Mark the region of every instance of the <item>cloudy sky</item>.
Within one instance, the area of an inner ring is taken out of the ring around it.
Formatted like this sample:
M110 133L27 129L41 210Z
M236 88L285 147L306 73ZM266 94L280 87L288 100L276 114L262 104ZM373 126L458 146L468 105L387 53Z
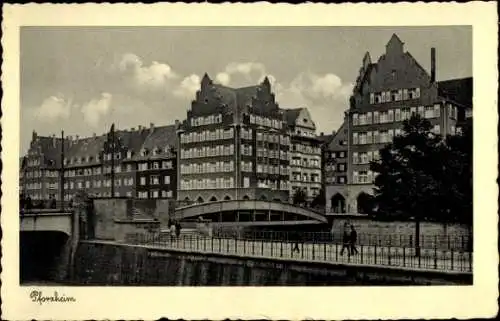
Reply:
M389 28L341 27L219 28L154 27L140 28L83 28L23 27L21 33L21 153L27 150L33 129L43 135L59 134L62 128L66 134L84 136L105 132L113 121L120 128L170 124L176 119L183 119L205 71L216 81L234 87L252 85L269 75L280 106L286 108L307 106L318 126L318 132L330 132L339 126L364 54L368 50L375 61L385 51L385 45L393 33L398 34L408 51L428 70L430 66L430 47L437 47L437 79L442 80L472 76L472 29L468 27Z

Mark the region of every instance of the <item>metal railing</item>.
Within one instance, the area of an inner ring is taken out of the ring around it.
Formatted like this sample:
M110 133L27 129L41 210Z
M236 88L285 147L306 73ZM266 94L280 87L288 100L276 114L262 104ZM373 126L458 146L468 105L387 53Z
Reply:
M239 256L287 259L314 262L324 262L344 264L354 264L378 266L387 266L412 269L413 270L432 270L446 272L472 272L472 252L433 248L422 248L418 257L414 247L404 247L390 245L380 246L375 242L373 245L359 244L354 245L356 250L351 253L350 247L340 243L324 240L304 241L257 239L234 238L224 237L209 237L196 234L188 235L174 236L167 233L151 233L147 234L129 234L125 243L170 249L186 250L193 252L230 254Z
M472 239L471 235L462 234L454 235L437 235L421 234L419 242L420 248L461 251L472 251ZM252 240L287 241L293 241L297 232L287 231L240 231L236 229L216 228L213 232L213 237L230 238L234 238ZM358 245L386 247L406 247L411 248L416 246L415 234L380 234L358 233L356 242ZM314 243L331 242L339 244L343 242L343 233L339 231L335 233L327 232L299 232L299 237L302 242Z

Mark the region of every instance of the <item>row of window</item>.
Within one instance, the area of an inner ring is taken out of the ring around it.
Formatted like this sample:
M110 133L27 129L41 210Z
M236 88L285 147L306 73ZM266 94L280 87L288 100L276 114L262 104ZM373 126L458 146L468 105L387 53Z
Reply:
M256 138L258 142L259 141L260 141L279 144L284 145L289 145L290 143L290 137L285 135L281 135L264 132L257 132Z
M108 179L104 180L83 181L73 182L67 182L63 185L66 190L69 186L69 189L73 189L75 188L79 189L86 188L92 188L111 187L111 179ZM134 178L124 178L123 180L119 178L115 178L115 186L119 187L120 186L133 186L134 184Z
M160 176L158 175L151 175L150 178L150 185L159 185L161 180ZM170 176L166 175L168 176L163 176L163 184L170 184L171 180L170 181ZM140 185L144 186L145 184L146 186L147 178L148 177L141 176L140 179Z
M140 149L140 156L144 157L151 156L156 156L163 155L167 157L173 157L175 156L172 149L172 146L168 145L165 148L156 147L151 150L147 149ZM66 158L64 160L64 165L79 165L87 163L97 162L101 162L101 157L98 153L95 157L89 155L80 157ZM134 152L130 150L124 156L121 152L111 153L106 153L102 155L102 161L110 161L114 158L115 160L128 159L132 159L134 156Z
M213 147L205 146L197 148L183 149L181 151L181 159L199 158L204 157L227 156L234 155L234 145L232 144L230 145L218 145Z
M201 179L191 179L193 180L185 179L181 180L180 189L183 190L211 189L234 188L234 178L232 177L226 178L228 177L217 177L219 178L211 179L207 178Z
M137 197L142 199L155 198L160 198L160 194L161 196L161 198L169 198L173 197L173 192L170 190L167 191L163 190L162 191L156 190L155 190L148 191L141 191L137 192Z
M328 176L330 177L326 177L325 180L326 183L337 184L345 184L347 180L348 179L344 176Z
M376 161L380 159L380 155L378 150L374 151L364 152L359 153L357 152L353 152L352 156L352 160L353 164L368 164L372 161Z
M257 151L257 156L260 157L274 158L275 159L288 160L290 155L290 154L285 151L271 149L263 148L258 148Z
M370 104L376 104L389 102L394 101L398 101L416 99L420 98L420 88L413 88L409 89L400 89L380 92L370 93Z
M282 165L278 166L269 164L264 164L258 163L257 166L257 173L264 173L276 175L289 175L289 170L286 166Z
M297 144L293 144L292 147L292 151L308 154L321 155L321 148L319 147L313 147L309 145Z
M258 125L277 129L282 129L283 127L283 122L282 120L267 118L268 117L263 117L251 114L250 117L250 123Z
M369 170L367 171L354 171L353 174L353 184L371 184L375 178L377 174Z
M388 123L396 121L397 122L406 120L410 119L412 115L418 114L422 118L428 118L426 119L436 118L440 117L440 105L435 105L433 106L425 106L405 108L391 109L387 111L381 112L377 111L364 113L360 114L353 114L353 126L362 125L377 124L381 124Z
M325 166L325 170L331 172L345 172L346 170L346 165L342 163L343 164L329 164Z
M42 170L37 170L33 171L27 171L26 174L26 178L41 178L43 174L46 177L53 177L55 178L59 176L59 172L58 171L50 170L40 171Z
M257 185L258 188L269 188L273 190L289 190L290 186L290 184L288 181L284 180L276 181L278 180L260 179L262 180L258 180Z
M157 162L147 163L149 162L139 163L138 166L138 170L141 171L162 169L172 169L173 167L173 162L171 161L163 161L161 162Z
M303 173L293 172L292 175L292 184L295 180L295 182L299 181L304 182L308 182L319 183L320 181L320 175L318 174L313 173L309 175L307 173Z
M402 135L402 129L399 128L395 129L381 130L362 132L357 132L353 133L353 145L375 144L382 143L392 143L394 136ZM431 130L431 132L437 135L440 135L440 125L435 125ZM452 134L454 131L454 126L452 126Z
M234 171L234 165L233 161L226 162L218 161L219 162L204 163L181 164L181 174L198 174L213 173L226 172L230 172Z
M40 159L38 158L34 158L36 159L31 159L27 161L27 166L31 166L29 167L35 166L39 166L40 164Z
M193 132L181 134L181 143L189 143L198 142L213 141L225 139L229 139L234 138L234 128L224 129L220 128L212 131Z
M330 159L341 158L345 158L346 156L346 152L344 151L340 151L336 152L331 152L329 153L329 157Z
M190 119L190 123L192 127L207 125L216 124L222 123L222 117L221 113L216 115L211 115L204 117L194 117Z
M314 168L320 168L320 160L316 158L311 158L311 159L296 157L292 157L290 164L292 166L298 166Z

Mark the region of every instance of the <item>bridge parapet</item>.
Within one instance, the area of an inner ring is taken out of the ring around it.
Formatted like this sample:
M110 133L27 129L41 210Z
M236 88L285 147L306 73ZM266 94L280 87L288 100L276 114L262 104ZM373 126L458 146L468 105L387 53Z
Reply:
M314 219L313 220L323 223L327 223L327 219L322 215L315 211L301 207L298 207L291 204L278 202L258 200L229 200L225 201L219 201L192 205L180 207L175 210L176 217L180 219L184 219L224 212L245 211L265 211L298 215L308 220Z

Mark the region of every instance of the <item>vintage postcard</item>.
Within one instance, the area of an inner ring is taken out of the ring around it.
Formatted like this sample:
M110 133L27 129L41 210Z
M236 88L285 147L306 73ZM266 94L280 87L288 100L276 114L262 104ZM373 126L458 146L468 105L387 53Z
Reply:
M5 5L3 21L2 110L2 317L11 320L157 319L162 317L189 319L254 319L461 318L495 316L497 307L497 177L497 18L494 2L475 3L294 5L253 4L61 5Z

